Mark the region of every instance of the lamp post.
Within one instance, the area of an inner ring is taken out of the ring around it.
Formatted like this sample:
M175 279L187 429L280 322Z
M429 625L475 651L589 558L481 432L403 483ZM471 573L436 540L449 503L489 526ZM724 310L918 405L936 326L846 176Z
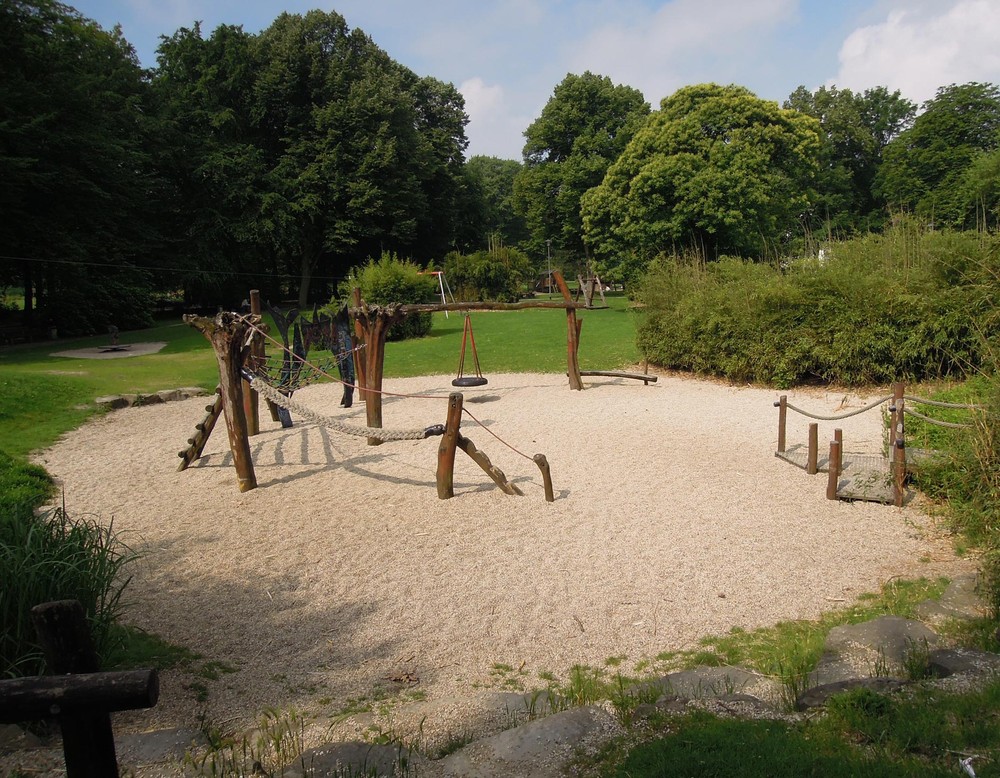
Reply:
M551 276L551 239L546 239L547 253L547 285L548 293L551 294L552 277Z

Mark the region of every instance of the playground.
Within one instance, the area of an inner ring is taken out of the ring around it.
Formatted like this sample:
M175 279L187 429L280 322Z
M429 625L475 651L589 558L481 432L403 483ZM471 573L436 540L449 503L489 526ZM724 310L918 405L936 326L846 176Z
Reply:
M177 451L205 410L206 398L118 410L68 434L38 458L65 488L67 508L108 518L144 556L135 569L126 621L227 667L200 703L184 671L165 672L158 707L138 715L141 726L192 724L199 709L220 720L252 716L268 705L333 715L349 700L416 689L431 700L497 683L496 666L510 667L527 687L542 686L540 671L564 676L575 663L603 667L610 657L627 657L622 669L664 651L693 647L701 636L816 616L892 579L954 573L963 566L919 509L826 499L823 483L775 457L777 391L664 375L650 385L615 377L587 376L584 391L570 391L565 374L491 374L487 385L466 389L463 431L524 494L506 495L469 456L455 459L453 499L440 500L435 489L435 440L394 441L377 446L298 416L287 429L261 412L260 433L249 439L258 488L238 492L226 433L217 432L188 469L177 472ZM443 422L453 376L385 379L383 405L386 427L422 427ZM339 384L313 384L294 392L301 404L360 426L366 424L364 403L342 409ZM829 415L860 407L870 398L833 390L804 389L787 393L790 401ZM836 423L855 450L882 445L881 417L868 412ZM541 474L529 457L541 450L550 462L556 500L545 502ZM788 441L806 440L808 419L789 417Z

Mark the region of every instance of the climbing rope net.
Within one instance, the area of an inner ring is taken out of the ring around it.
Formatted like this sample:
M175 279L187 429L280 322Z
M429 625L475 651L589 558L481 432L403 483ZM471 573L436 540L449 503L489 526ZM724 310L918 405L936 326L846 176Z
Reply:
M375 439L384 442L411 440L420 440L437 435L444 435L444 425L434 425L423 429L393 430L349 424L336 418L319 413L288 397L279 390L265 381L260 375L247 374L252 389L275 404L306 419L348 435Z

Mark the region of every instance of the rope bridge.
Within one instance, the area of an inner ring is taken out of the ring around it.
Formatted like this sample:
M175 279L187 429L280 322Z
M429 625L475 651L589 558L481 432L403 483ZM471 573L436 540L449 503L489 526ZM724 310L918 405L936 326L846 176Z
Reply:
M905 394L903 384L896 383L893 394L881 397L859 408L841 414L823 415L810 412L789 403L784 394L774 404L779 410L778 444L775 456L805 469L807 473L813 474L825 469L829 475L827 493L829 499L862 499L902 505L905 492L905 479L915 463L930 456L934 453L906 447L903 418L910 416L933 426L954 429L969 429L973 424L944 421L932 418L908 407L908 403L955 410L982 411L983 405L943 402ZM842 430L835 430L829 457L825 462L820 462L818 454L818 423L810 423L806 451L799 444L786 451L786 429L787 411L791 410L807 418L819 421L839 421L873 410L890 400L889 456L873 455L850 455L843 453ZM840 482L840 475L845 475L846 482Z

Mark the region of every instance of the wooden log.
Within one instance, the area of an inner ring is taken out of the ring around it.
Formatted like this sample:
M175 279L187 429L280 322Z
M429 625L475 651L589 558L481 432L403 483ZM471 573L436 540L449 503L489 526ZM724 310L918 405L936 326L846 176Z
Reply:
M14 723L65 714L83 714L151 708L157 703L159 689L158 673L155 669L125 671L34 677L0 680L0 723Z
M901 407L901 403L905 392L905 385L901 382L897 382L893 384L893 399L890 408L890 417L888 441L889 449L893 446L896 436L897 420L897 406ZM892 459L891 451L889 455Z
M818 423L810 423L808 434L808 449L806 470L807 474L813 475L818 472Z
M449 394L448 410L444 433L439 445L437 470L436 475L437 491L440 499L448 499L454 497L454 465L461 421L464 396L458 392Z
M227 431L240 491L245 492L256 488L257 484L249 444L246 418L243 411L242 380L240 372L247 350L246 343L249 325L246 319L229 312L221 312L212 319L191 315L184 315L184 321L202 332L212 345L216 356L219 369L223 415L226 420ZM259 322L259 317L249 316L250 322Z
M244 379L243 385L244 413L246 417L248 436L254 436L260 433L259 417L259 402L258 393L251 388L249 380ZM251 337L249 352L247 358L249 367L255 371L263 360L265 352L263 337L256 331ZM250 291L250 313L259 317L262 313L260 291L255 289Z
M80 602L75 600L64 600L41 604L32 608L31 615L50 672L56 675L99 672L99 662ZM101 713L63 713L59 718L68 778L92 778L118 776L118 766L110 717L107 712Z
M897 398L894 402L895 409L895 422L891 437L892 449L893 479L893 499L895 507L902 507L905 497L906 461L905 425L904 421L905 413L905 402L902 396L902 384L900 383Z
M509 481L501 469L493 465L487 455L481 451L467 438L458 433L456 441L457 447L462 449L469 457L474 460L506 494L523 496L523 492L514 484Z
M550 468L547 460L544 454L534 454L533 459L542 474L546 501L550 502L554 502L554 493L552 484Z
M837 440L832 440L830 446L828 476L828 481L826 494L827 500L836 500L839 481L839 469L838 464L840 460L842 443Z
M622 371L608 371L589 370L585 371L581 371L580 375L584 377L591 376L599 376L625 378L643 381L645 385L657 382L658 378L657 376L644 373L634 373Z
M356 321L360 322L364 330L366 387L366 423L369 428L382 428L382 392L384 359L386 339L390 328L405 317L399 304L386 306L364 306L357 311ZM375 438L368 438L368 445L380 445L382 441Z
M784 453L786 449L786 434L787 412L787 395L781 395L778 401L773 404L779 408L777 453Z
M194 437L188 439L189 448L178 453L182 460L178 468L178 472L184 471L193 461L200 458L217 421L222 412L221 386L216 386L216 398L213 404L206 406L206 418L200 423L195 425L197 432Z
M355 340L355 349L352 355L355 367L355 379L359 392L359 397L363 402L367 402L367 378L365 360L363 356L364 349L358 348L365 343L365 332L360 320L355 316L354 320ZM355 308L359 309L363 308L360 288L354 287L352 291L352 301Z
M584 387L580 373L578 355L580 330L576 314L576 309L583 306L574 303L562 274L558 271L553 271L552 275L563 297L563 303L567 316L567 369L570 388L574 390L582 390Z

